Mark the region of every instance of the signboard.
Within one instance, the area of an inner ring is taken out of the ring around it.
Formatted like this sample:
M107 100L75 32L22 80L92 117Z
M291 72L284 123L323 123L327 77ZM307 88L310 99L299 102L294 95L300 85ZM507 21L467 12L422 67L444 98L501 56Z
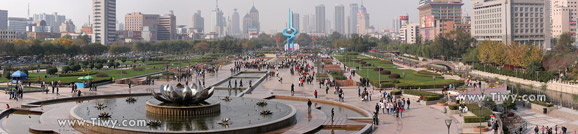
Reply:
M434 26L435 16L433 15L428 15L430 16L425 16L425 27L433 27Z

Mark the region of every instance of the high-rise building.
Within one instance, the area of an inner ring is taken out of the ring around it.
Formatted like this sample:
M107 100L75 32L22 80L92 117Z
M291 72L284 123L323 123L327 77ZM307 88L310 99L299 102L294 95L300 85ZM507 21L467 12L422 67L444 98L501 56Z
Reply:
M192 23L193 21L192 28L198 33L203 33L204 31L204 19L201 15L201 11L199 9L195 14L194 12ZM195 31L190 31L193 32Z
M0 30L7 30L8 28L8 11L6 10L0 10Z
M450 20L454 21L455 24L461 24L462 16L461 18L462 12L461 6L463 5L462 0L427 0L422 3L420 1L420 5L417 9L419 10L420 29L419 31L421 37L423 41L436 39L437 35L445 31L442 27L437 27L441 25L438 22Z
M309 21L310 19L310 23L309 25L311 29L312 30L308 33L316 33L317 26L315 25L317 25L316 20L317 22L316 17L315 15L311 15Z
M357 4L353 3L355 4L350 4L350 10L351 8L349 19L350 20L349 27L349 32L347 33L352 34L358 33L357 27L358 23L357 21L358 17L357 18L358 10L358 4Z
M34 21L26 27L26 31L29 32L41 32L48 33L52 31L53 31L49 25L47 25L47 22L43 20L37 20L35 21Z
M52 31L53 32L58 33L60 32L59 28L62 23L66 20L66 16L62 15L58 15L58 13L54 12L56 13L50 14L43 13L41 14L34 14L33 16L33 20L35 21L40 20L44 20L47 24L47 25L51 27Z
M92 4L93 10L92 9L93 18L92 16L93 22L94 38L92 38L93 42L99 42L106 45L111 44L115 41L116 37L116 0L92 0Z
M177 31L176 30L177 27L176 22L176 17L171 10L170 14L165 14L161 16L160 17L160 22L158 28L158 40L175 40Z
M303 24L302 22L303 26L303 29L300 30L304 33L310 33L311 29L310 22L310 16L308 15L304 15L303 18Z
M322 4L317 4L315 8L315 17L316 28L315 33L326 33L326 25L325 10L325 6Z
M472 0L471 32L472 36L479 41L489 40L492 41L499 41L508 44L515 42L525 44L531 43L537 45L546 50L551 49L550 40L551 36L550 29L550 8L548 0L478 0Z
M400 21L400 25L409 24L409 16L407 12L405 12L402 16L401 15L399 19Z
M558 38L561 34L566 33L570 33L575 39L576 33L576 23L578 15L578 0L552 0L551 3L551 36L555 38Z
M125 29L125 24L121 22L119 23L117 23L117 31L124 31Z
M220 8L219 10L218 4L218 0L217 3L216 8L212 11L211 16L211 24L212 32L213 32L219 37L223 37L224 35L224 29L226 25L223 23L226 21L223 16L224 14Z
M260 32L260 28L259 11L255 8L254 4L248 13L246 14L243 19L243 34L245 34L245 36L254 36Z
M29 23L29 20L25 18L8 17L8 30L12 31L21 32L26 32L26 28Z
M361 5L359 11L357 15L357 33L360 34L367 34L369 33L369 29L370 25L369 20L370 19L366 9L365 6Z
M343 5L339 4L338 4L336 5L335 6L335 17L334 15L335 21L334 19L335 27L335 31L341 34L345 34L346 33L345 26L345 9Z
M298 13L294 13L293 16L293 24L294 28L298 29L299 31L300 29L300 15Z
M152 30L150 30L150 41L156 41L158 38L158 30L157 30L160 24L160 16L157 14L144 14L140 12L134 12L125 15L125 24L126 22L125 29L127 31L143 31L143 27L147 27Z
M402 26L399 32L400 39L403 43L412 44L416 43L417 39L417 37L419 34L419 24L415 23L408 23L406 24L402 24Z
M69 19L65 21L60 25L59 30L62 33L75 33L75 28L76 28L72 21L72 20Z
M234 37L240 37L241 32L240 27L240 16L237 10L238 9L234 9L234 12L232 16L232 20L230 25L233 25L231 26L232 28L232 33Z

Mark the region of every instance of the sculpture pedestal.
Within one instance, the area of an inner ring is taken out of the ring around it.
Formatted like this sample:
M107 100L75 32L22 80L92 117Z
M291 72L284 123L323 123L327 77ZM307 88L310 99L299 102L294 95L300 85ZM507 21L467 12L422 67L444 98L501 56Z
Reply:
M220 103L216 103L204 105L192 106L174 106L162 105L159 103L152 102L147 100L146 105L146 109L147 113L149 113L157 115L178 116L193 116L204 115L215 114L220 113Z

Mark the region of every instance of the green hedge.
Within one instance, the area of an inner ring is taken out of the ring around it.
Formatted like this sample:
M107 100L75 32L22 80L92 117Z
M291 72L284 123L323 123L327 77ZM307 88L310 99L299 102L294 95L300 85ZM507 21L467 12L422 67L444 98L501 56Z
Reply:
M479 117L483 117L485 120L489 120L490 119L490 115L494 114L492 112L492 111L485 107L481 107L483 108L480 112L480 109L478 105L479 104L467 104L468 110L474 114Z
M93 75L97 73L98 72L90 71L88 72L77 72L71 73L61 74L57 75L60 77L64 77L77 76L82 76Z
M423 99L425 101L434 101L439 100L444 96L424 96Z
M330 72L330 73L334 80L347 80L348 78L343 75L345 74L338 72Z
M423 96L423 100L426 101L433 101L441 99L443 96L442 94L434 93L425 91L413 90L404 90L404 94L408 94L418 96Z
M443 81L439 81L431 82L433 81L427 82L416 82L412 81L402 82L395 84L395 88L400 89L404 89L404 86L405 88L406 89L415 89L419 88L424 89L437 88L441 88L450 84L454 84L454 86L458 86L464 85L464 82L460 80L445 80ZM405 83L405 86L404 85Z
M439 78L443 77L441 76L443 75L431 72L424 70L419 70L421 71L413 72L413 75L423 77L430 77L435 76Z
M448 105L449 109L452 110L459 110L459 104L452 104Z
M554 105L554 104L538 101L531 101L531 103L539 105L546 107L553 107Z
M395 90L397 91L391 91L391 95L402 95L402 92L399 90Z
M486 120L479 118L481 117L475 116L464 116L463 119L464 117L464 122L467 123L478 123L482 122L482 123L486 121Z

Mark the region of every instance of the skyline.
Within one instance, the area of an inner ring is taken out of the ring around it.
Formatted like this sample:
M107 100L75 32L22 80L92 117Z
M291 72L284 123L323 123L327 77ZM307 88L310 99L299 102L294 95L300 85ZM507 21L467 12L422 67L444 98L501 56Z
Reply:
M334 13L336 4L348 5L352 3L356 3L361 7L361 1L341 0L296 0L291 3L285 3L273 0L219 0L219 8L224 12L224 16L232 16L235 8L238 9L240 15L243 16L250 10L254 2L255 6L260 12L261 31L268 33L273 31L277 32L281 32L286 23L285 16L287 9L291 8L294 13L302 15L315 15L315 5L320 4L324 4L326 8L326 19L331 21L332 26L326 28L335 30ZM191 29L193 14L198 10L202 11L202 15L205 19L205 26L211 26L210 16L211 12L216 6L214 0L207 1L195 0L188 1L170 0L165 1L147 0L123 0L117 2L117 21L124 23L124 16L129 13L134 12L141 12L145 14L168 14L170 10L173 10L177 19L177 25L185 25ZM50 13L57 12L62 15L66 15L67 19L72 19L78 30L83 25L88 23L88 17L91 13L90 0L53 0L49 1L35 0L24 0L20 1L10 0L0 0L2 3L10 3L0 5L0 9L4 10L8 10L8 17L26 17L28 3L30 3L30 15L42 13ZM376 30L390 29L392 25L391 20L400 16L406 11L410 16L410 22L418 23L418 9L419 1L377 0L364 0L363 5L367 8L368 12L371 16L370 25L375 26ZM464 13L469 12L470 1L464 1ZM345 12L351 11L349 6L345 6ZM213 31L209 27L205 27L205 31ZM391 5L391 1L395 1L396 5ZM173 5L192 5L190 6L175 6ZM350 15L346 12L345 17Z

